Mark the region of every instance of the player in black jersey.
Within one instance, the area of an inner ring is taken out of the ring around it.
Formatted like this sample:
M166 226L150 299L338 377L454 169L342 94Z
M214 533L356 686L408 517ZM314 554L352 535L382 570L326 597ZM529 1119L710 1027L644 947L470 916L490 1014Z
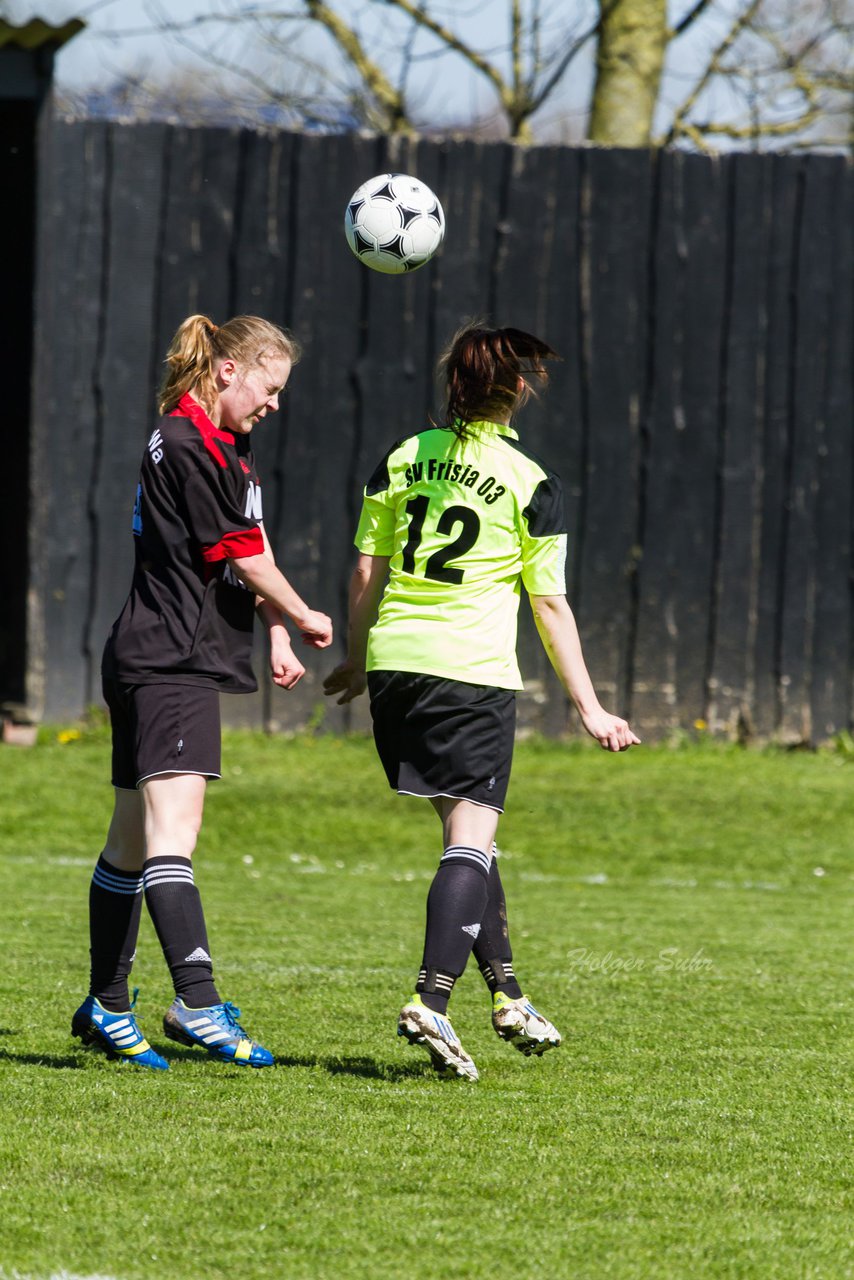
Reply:
M261 490L249 442L254 425L279 407L279 397L300 354L293 336L257 316L238 316L220 327L197 314L180 325L167 356L167 371L160 394L160 419L144 450L133 515L135 562L131 591L107 641L102 664L104 696L111 712L115 809L90 887L91 992L72 1018L72 1033L87 1045L152 1069L166 1069L169 1063L151 1048L136 1023L128 987L144 896L174 982L176 996L163 1021L166 1036L226 1061L258 1067L271 1065L274 1057L242 1030L238 1008L222 1000L216 987L201 901L194 882L191 858L201 824L207 779L220 777L219 692L252 692L257 686L250 665L253 623L257 607L269 631L272 678L281 688L292 689L304 673L282 619L287 616L312 648L331 644L332 621L307 606L277 568L262 523Z
M609 751L623 751L639 741L625 720L601 708L584 661L575 621L565 596L566 527L562 486L557 476L523 446L511 424L533 389L547 382L545 362L556 355L546 343L524 331L469 325L457 334L442 362L447 386L446 422L395 443L366 485L356 544L360 554L351 584L347 658L324 681L325 692L345 704L368 688L376 745L392 788L430 799L443 824L443 855L428 895L424 952L414 995L399 1013L398 1034L426 1048L439 1071L475 1081L479 1074L447 1016L448 1000L473 951L493 998L492 1019L496 1032L524 1053L538 1055L561 1044L558 1030L525 997L513 969L504 893L494 854L494 840L510 775L515 727L515 692L522 684L516 659L516 621L521 587L526 588L543 645L587 732Z

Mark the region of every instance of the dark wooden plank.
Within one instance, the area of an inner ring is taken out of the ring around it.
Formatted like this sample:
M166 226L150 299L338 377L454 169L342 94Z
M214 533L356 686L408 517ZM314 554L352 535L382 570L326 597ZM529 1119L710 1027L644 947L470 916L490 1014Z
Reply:
M443 179L440 194L446 218L445 242L434 263L438 289L435 311L435 325L440 347L444 346L456 330L468 320L480 318L489 323L503 323L502 318L488 315L493 265L500 254L500 247L507 230L502 217L502 199L509 152L505 146L484 146L469 142L449 142L441 145Z
M754 666L754 728L763 739L775 735L779 728L780 704L780 657L785 545L788 530L787 493L793 363L791 357L792 298L796 286L791 276L802 161L787 157L772 158L771 194L773 217L769 226L765 309L767 314L762 463L762 513L757 591L757 615Z
M683 353L675 374L679 379L681 401L676 411L677 514L673 515L673 595L676 631L676 687L681 727L689 729L709 716L706 701L706 666L710 632L714 577L714 534L716 510L715 471L717 455L721 355L724 327L726 240L726 176L722 160L688 155L683 160L682 250L684 254L683 279Z
M45 181L40 218L32 452L34 593L40 605L41 625L31 635L30 675L40 688L41 715L50 720L68 720L80 715L92 697L84 650L92 584L92 546L88 490L96 457L94 378L102 296L107 127L102 125L69 125L54 121L50 131L49 151L42 168Z
M247 132L240 137L239 177L235 197L230 310L235 314L255 314L287 327L289 323L287 296L292 268L290 235L292 191L290 177L297 137L291 134L264 135Z
M717 518L715 599L709 670L709 721L712 732L722 731L732 735L753 731L754 667L760 549L762 417L764 403L765 299L767 228L771 218L771 161L763 157L736 154L726 160L730 183L729 231L730 243L727 258L727 310L721 381L721 409L717 484L720 504Z
M132 511L140 458L156 414L153 391L149 384L155 324L154 271L158 241L164 129L155 125L129 127L113 125L108 133L109 175L103 242L105 272L94 378L95 456L88 498L92 535L92 584L85 641L88 666L88 702L100 697L100 661L106 636L128 593L133 565Z
M505 233L493 288L497 322L528 330L548 341L563 358L550 366L550 386L544 395L532 398L523 410L517 424L522 442L558 472L565 487L569 528L568 575L570 579L577 554L575 534L581 515L581 482L584 448L577 342L579 291L577 257L573 250L578 238L579 153L555 146L531 149L513 148L503 201ZM520 608L518 654L526 691L518 699L519 728L557 735L580 726L542 648L526 601Z
M851 356L854 349L854 234L853 170L843 157L835 158L827 180L832 184L832 199L826 213L829 237L821 253L832 274L824 294L825 308L819 319L828 342L820 400L816 403L817 457L815 524L815 598L811 690L811 734L813 742L824 742L850 727L852 612L850 577L851 573L854 458L851 428Z
M810 156L805 163L796 231L797 245L793 267L792 324L790 356L793 363L790 420L787 520L781 624L781 710L780 733L785 741L806 742L812 739L811 692L815 620L816 564L815 532L818 455L817 406L821 404L826 374L834 266L831 256L833 245L833 222L827 217L833 201L835 165L831 157Z
M168 132L162 222L158 252L157 348L164 354L178 325L190 314L207 314L218 323L228 318L234 294L233 267L234 222L242 160L241 135L236 130L171 128Z
M659 156L652 236L653 270L650 280L650 330L641 425L646 446L646 481L639 543L634 650L631 656L633 675L631 709L636 728L646 739L666 736L678 727L677 677L678 601L675 590L675 553L678 536L683 536L683 493L692 480L679 466L679 452L686 425L682 396L681 367L684 356L685 261L687 256L684 221L684 154L664 152Z
M586 458L586 514L576 604L593 681L605 706L617 712L626 706L629 664L628 641L639 499L639 419L647 345L647 268L652 162L649 152L616 151L585 151L582 161L582 283L584 338L584 376L590 433Z
M0 214L4 252L0 276L4 301L0 314L0 345L9 372L4 393L5 442L4 464L0 478L0 545L4 550L0 565L0 701L25 702L26 693L26 639L29 585L28 576L27 532L30 524L29 454L30 445L31 383L34 332L34 281L36 257L38 162L41 149L38 104L34 101L10 100L7 94L0 113L0 158L5 196Z

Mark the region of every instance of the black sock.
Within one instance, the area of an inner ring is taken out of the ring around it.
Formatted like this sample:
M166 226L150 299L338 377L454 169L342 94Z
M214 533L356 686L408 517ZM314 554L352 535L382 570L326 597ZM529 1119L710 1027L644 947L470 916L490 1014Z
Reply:
M172 976L175 991L189 1008L203 1008L222 1003L213 981L213 970L200 894L194 883L191 859L162 856L148 859L143 874L146 903Z
M496 860L493 856L489 874L487 903L481 923L481 929L473 949L480 970L492 993L502 992L512 999L520 998L523 994L513 970L504 892Z
M416 988L426 1006L440 1013L445 1013L453 983L463 972L478 934L487 899L487 881L490 856L477 849L461 846L451 846L445 850L428 895L425 943L419 983Z
M141 914L143 882L142 871L126 872L113 866L100 856L94 870L89 893L90 945L90 995L95 996L106 1009L112 1012L125 1012L130 1006L128 979L134 958Z

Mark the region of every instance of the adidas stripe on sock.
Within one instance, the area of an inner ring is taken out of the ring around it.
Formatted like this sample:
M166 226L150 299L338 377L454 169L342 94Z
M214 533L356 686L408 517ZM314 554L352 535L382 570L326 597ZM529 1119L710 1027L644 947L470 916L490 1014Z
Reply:
M126 1012L130 1005L128 982L136 949L142 905L143 876L141 871L123 871L107 862L102 855L96 864L90 885L89 900L90 942L90 983L89 994L95 996L106 1010L113 1012Z
M202 1009L222 1002L213 981L213 969L201 899L194 881L192 862L186 858L162 856L150 859L146 862L143 874L146 903L172 976L175 991L189 1008Z
M422 967L426 975L446 975L454 979L463 973L475 941L486 904L490 855L469 846L455 845L445 849L428 894L425 939ZM435 981L421 984L423 1002L438 1013L445 1013L452 984L445 990Z

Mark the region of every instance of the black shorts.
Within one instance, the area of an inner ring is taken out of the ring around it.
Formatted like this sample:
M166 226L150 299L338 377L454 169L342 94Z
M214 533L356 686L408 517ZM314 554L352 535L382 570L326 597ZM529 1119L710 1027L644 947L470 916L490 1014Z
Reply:
M112 784L121 789L135 789L143 780L162 774L188 773L217 778L221 776L221 746L219 692L215 689L177 684L127 685L105 677L102 684L104 697L110 712L112 733Z
M511 690L470 684L429 675L403 672L373 671L367 675L375 742L391 787L400 793L428 797L444 796L463 799L502 812L509 782L515 734L515 693Z

